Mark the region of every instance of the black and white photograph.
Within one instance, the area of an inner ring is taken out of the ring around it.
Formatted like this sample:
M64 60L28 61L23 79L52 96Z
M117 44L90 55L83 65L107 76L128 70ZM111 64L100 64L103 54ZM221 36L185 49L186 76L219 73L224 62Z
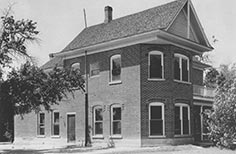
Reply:
M0 154L65 154L69 153L78 154L183 154L232 154L236 152L236 46L234 46L236 33L236 1L232 0L135 0L32 0L0 0Z

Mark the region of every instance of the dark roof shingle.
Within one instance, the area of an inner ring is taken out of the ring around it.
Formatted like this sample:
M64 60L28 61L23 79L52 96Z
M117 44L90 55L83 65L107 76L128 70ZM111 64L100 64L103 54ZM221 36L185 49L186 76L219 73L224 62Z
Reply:
M118 39L127 37L143 33L159 29L163 29L167 27L171 23L178 12L183 6L187 0L178 0L159 6L150 9L137 13L120 18L113 20L108 23L104 23L89 27L84 29L79 35L74 38L71 43L64 48L61 52L66 52L75 49L77 49L105 42Z

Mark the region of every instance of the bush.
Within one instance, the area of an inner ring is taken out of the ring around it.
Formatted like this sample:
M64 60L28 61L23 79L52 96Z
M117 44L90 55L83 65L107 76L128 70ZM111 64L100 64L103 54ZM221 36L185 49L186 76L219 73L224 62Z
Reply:
M236 79L232 79L234 80L229 80L224 82L224 84L219 87L218 86L217 92L215 97L215 101L213 107L213 111L209 111L207 114L208 116L207 120L208 126L209 132L210 130L209 137L210 139L216 146L225 148L234 149L236 148L234 144L234 142L236 138Z

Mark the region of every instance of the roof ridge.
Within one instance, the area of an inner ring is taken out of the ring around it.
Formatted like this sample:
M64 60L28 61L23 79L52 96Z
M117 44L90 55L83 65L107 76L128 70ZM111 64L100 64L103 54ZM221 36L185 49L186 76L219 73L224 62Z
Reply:
M188 0L176 0L141 11L131 14L114 19L107 23L101 22L103 23L96 24L83 29L64 49L59 52L64 52L95 44L129 36L146 32L151 31L157 29L163 29L167 27L171 22L174 18L180 9L182 9ZM85 37L88 40L84 40Z
M124 18L128 18L127 17L136 15L141 13L146 12L148 11L159 7L159 8L170 5L171 3L175 3L179 1L183 2L183 3L189 0L175 0L167 3L166 3L153 7L140 11L135 13L126 15L121 17L115 18L117 19L112 19L110 22L106 23L104 23L104 22L89 26L89 27L83 29L82 31L89 28L100 25L106 25L111 23L112 22L116 22L114 21L120 20Z

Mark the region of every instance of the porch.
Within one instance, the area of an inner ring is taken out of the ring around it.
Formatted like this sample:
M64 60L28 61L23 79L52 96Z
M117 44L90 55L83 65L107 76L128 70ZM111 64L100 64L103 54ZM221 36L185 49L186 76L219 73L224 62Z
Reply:
M208 141L208 133L207 124L204 123L205 118L203 113L207 110L211 109L214 101L215 91L215 89L202 86L198 85L193 85L193 100L194 108L193 106L194 114L194 129L195 131L194 136L195 142L202 143L207 143Z

